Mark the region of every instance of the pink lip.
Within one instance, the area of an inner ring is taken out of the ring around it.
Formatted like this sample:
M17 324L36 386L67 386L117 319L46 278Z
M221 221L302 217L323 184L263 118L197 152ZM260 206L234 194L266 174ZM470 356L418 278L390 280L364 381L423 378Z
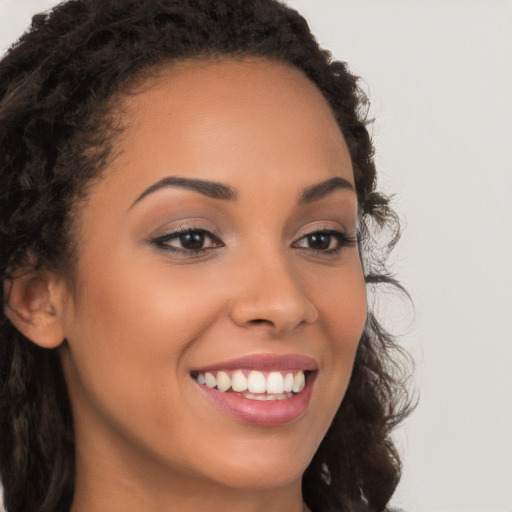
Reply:
M246 398L239 394L219 391L193 381L206 398L226 413L244 423L262 426L277 426L286 424L298 418L304 414L310 402L317 373L312 373L307 376L305 387L301 392L288 399L283 400L259 401ZM247 356L198 368L195 372L202 372L220 370L249 369L256 369L262 371L297 369L309 371L314 371L318 369L317 361L305 356L292 354L279 356L268 354Z
M225 412L245 423L263 426L279 426L290 422L304 414L309 404L311 397L316 373L308 376L304 390L288 399L283 400L261 401L249 399L234 393L224 393L206 386L196 383L200 390L208 399Z
M252 369L264 371L299 369L310 371L314 371L318 369L318 365L314 359L306 356L295 354L276 355L272 354L255 354L212 364L199 368L193 370L202 373L209 371L225 370L248 369Z

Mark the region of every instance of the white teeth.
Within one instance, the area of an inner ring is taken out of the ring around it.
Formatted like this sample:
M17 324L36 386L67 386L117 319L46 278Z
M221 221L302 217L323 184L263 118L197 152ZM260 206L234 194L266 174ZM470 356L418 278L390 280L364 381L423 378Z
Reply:
M249 393L245 394L244 393L244 398L261 401L283 400L286 399L293 397L293 393L282 394L274 395L263 395L261 394L255 395Z
M244 397L256 400L280 400L290 398L294 395L290 392L298 393L304 389L305 385L305 376L303 371L299 370L295 376L291 371L287 373L276 371L270 372L266 378L264 373L256 370L251 371L247 377L242 370L235 370L231 376L225 371L198 373L196 379L199 384L208 386L210 388L216 388L222 392L226 392L231 389L235 392L240 393L244 393Z
M233 391L238 392L242 392L247 390L248 384L247 379L243 373L242 371L238 370L233 374L232 381L232 387Z
M284 392L286 392L287 393L292 391L294 382L294 377L292 373L288 373L284 379Z
M305 377L303 371L299 371L295 377L294 379L294 383L292 391L296 393L301 392L305 385Z
M266 380L266 393L279 394L283 393L284 389L284 381L283 377L280 372L271 372L268 376Z
M207 372L204 377L205 377L205 382L208 387L213 388L217 385L216 379L214 375L211 373Z
M224 392L230 389L232 385L232 383L231 379L228 374L222 371L217 372L217 377L216 379L218 390Z
M266 393L266 381L265 377L263 373L258 371L251 371L248 378L248 390L252 393Z

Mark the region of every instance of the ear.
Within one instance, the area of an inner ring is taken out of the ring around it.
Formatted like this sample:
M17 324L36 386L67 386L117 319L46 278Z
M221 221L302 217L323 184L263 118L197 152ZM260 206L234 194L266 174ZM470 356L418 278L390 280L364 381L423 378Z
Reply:
M20 272L16 272L17 276L4 281L5 314L16 328L25 336L42 348L55 348L62 344L65 338L64 330L62 324L62 314L64 307L64 279L58 279L55 273L41 269L26 268Z

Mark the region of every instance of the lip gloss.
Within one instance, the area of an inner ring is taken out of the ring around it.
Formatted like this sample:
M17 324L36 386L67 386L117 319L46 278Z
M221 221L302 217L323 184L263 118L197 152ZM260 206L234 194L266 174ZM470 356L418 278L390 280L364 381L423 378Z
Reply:
M305 412L309 404L311 398L315 375L311 374L306 381L306 385L302 391L290 398L281 400L277 400L261 401L245 398L240 394L228 392L221 392L215 389L196 383L201 392L212 402L224 411L243 422L256 425L269 426L277 426L290 422L299 417Z
M194 373L204 373L208 371L232 370L239 369L243 370L274 371L301 370L307 373L306 383L303 389L289 398L278 400L257 400L246 397L241 393L231 391L223 392L194 381L200 392L211 402L225 412L242 422L255 425L266 426L274 426L283 425L300 417L306 410L310 402L318 368L317 362L308 357L294 354L282 355L264 354L260 355L251 355L198 368Z

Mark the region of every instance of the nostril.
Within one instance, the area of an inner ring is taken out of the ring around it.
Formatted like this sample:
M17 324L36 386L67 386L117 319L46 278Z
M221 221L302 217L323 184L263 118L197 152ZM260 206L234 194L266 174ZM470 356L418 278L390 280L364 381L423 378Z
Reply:
M262 319L253 319L252 321L251 319L249 323L255 325L264 324L268 324L272 325L272 323L270 320Z

